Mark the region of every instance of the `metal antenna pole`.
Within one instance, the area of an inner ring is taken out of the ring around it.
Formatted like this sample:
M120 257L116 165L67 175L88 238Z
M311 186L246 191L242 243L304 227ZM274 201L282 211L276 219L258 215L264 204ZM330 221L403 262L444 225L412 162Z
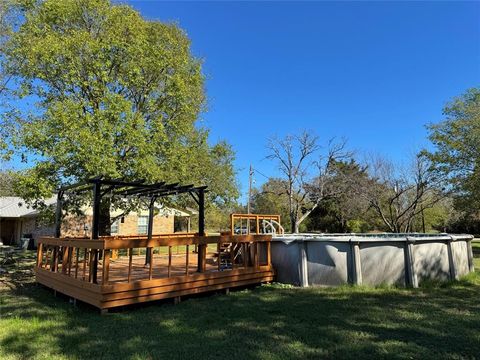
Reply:
M247 209L247 213L250 214L251 212L251 196L252 186L253 170L252 165L250 165L249 174L249 187L248 196Z
M250 163L249 176L249 187L248 196L247 209L247 213L250 214L251 212L251 196L252 186L253 172L253 168L251 164ZM247 234L250 234L250 219L247 219Z

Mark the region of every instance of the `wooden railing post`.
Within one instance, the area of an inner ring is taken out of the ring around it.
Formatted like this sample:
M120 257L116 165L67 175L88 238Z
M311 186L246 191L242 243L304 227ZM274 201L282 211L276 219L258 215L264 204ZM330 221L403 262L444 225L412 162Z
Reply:
M203 245L203 247L202 252L203 250L202 256L203 260L202 265L202 272L205 272L206 270L206 262L207 250L208 244L207 244Z
M93 276L92 277L93 271L92 273L93 257L93 250L91 249L87 252L89 253L88 260L88 282L92 282Z
M92 262L92 267L90 270L92 274L91 281L93 283L97 283L97 278L98 264L99 256L97 248L91 251L93 251Z
M50 269L48 270L51 270L51 262L49 265L51 250L47 245L45 248L45 267L46 271L47 269L50 264Z
M82 275L83 282L84 281L86 280L86 269L89 253L86 247L84 250L83 264Z
M232 271L234 269L235 257L235 244L236 243L232 242L230 248L230 257Z
M68 259L69 247L65 246L63 246L62 249L62 274L67 274L68 264Z
M268 267L271 267L271 241L267 241L267 263Z
M69 247L68 256L68 261L67 259L68 265L68 274L70 277L72 265L72 261L74 254L74 247Z
M242 243L243 260L243 264L244 268L247 268L248 266L248 243Z
M128 254L129 258L128 273L127 278L127 282L130 282L131 280L132 267L133 255L133 248L130 248Z
M75 278L79 277L78 276L79 259L80 250L77 246L76 250L75 261Z
M185 273L188 277L189 273L189 245L186 245L186 268Z
M168 246L168 267L167 276L169 277L171 276L171 272L172 256L172 246Z
M43 253L43 243L39 243L37 249L37 267L42 267Z
M103 272L102 276L103 276L102 284L108 284L109 280L109 270L111 254L111 250L110 249L106 249L104 250L103 267Z
M153 257L154 253L153 252L153 248L151 247L147 250L150 255L149 258L149 280L152 280L153 274Z
M57 257L58 247L55 245L54 247L53 245L52 256L50 270L53 272L57 271L56 270Z

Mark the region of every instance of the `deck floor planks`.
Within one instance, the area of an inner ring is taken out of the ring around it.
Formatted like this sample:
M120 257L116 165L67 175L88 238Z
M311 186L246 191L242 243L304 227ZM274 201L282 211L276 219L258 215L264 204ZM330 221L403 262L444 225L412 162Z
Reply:
M172 254L171 258L170 277L168 272L169 254L153 254L152 279L149 280L150 267L145 264L145 255L133 255L131 276L130 283L128 279L129 257L125 256L110 260L108 284L102 284L103 278L103 260L99 261L97 274L98 284L92 284L81 281L83 262L78 262L78 279L73 278L77 270L75 264L71 265L70 275L50 272L43 270L37 273L37 280L45 285L55 289L66 294L84 301L102 309L142 302L157 300L233 287L272 281L274 274L271 268L263 266L259 268L245 267L241 264L236 264L234 270L226 269L219 271L218 262L211 252L207 254L205 272L197 274L197 254L192 251L189 254L189 275L186 277L186 254ZM100 287L102 294L96 294L81 286L82 283L88 286ZM124 289L132 286L136 288L131 290ZM153 285L160 281L164 285Z
M128 282L128 274L129 258L126 256L122 256L114 260L111 258L109 266L109 284ZM134 255L132 258L132 269L130 282L145 280L149 280L149 266L145 264L145 255ZM153 258L152 275L152 280L164 278L168 278L168 254L154 254ZM186 254L172 254L170 277L182 276L186 274ZM207 257L205 273L218 271L217 263L212 255ZM190 251L189 260L189 274L194 274L197 270L197 254ZM98 269L98 283L101 284L103 280L103 261L100 259ZM74 266L72 271L74 274Z

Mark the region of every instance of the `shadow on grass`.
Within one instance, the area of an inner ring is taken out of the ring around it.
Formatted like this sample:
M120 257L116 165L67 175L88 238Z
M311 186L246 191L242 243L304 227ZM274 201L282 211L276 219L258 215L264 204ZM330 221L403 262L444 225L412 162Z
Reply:
M29 285L14 291L2 291L0 299L0 358L140 359L182 359L186 358L231 359L263 358L267 359L342 358L368 358L372 357L405 358L474 358L480 354L480 314L478 302L480 291L480 274L476 273L456 282L443 284L425 283L422 288L413 290L388 287L374 288L362 287L314 288L303 289L272 285L232 293L228 296L222 295L203 296L185 301L175 306L165 302L124 309L102 317L96 310L82 303L77 309L67 303L66 298L54 298L49 290L39 286Z
M480 258L480 241L473 241L472 244L472 249L474 257L479 258Z

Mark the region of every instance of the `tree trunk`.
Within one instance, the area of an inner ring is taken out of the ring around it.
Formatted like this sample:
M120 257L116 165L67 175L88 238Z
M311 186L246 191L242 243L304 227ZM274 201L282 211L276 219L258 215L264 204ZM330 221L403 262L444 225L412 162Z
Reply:
M292 230L294 228L295 229L294 233L299 233L299 226L318 206L318 201L312 208L307 211L297 220L295 218L295 222L293 228L292 226ZM294 217L297 218L298 216Z
M99 235L102 236L107 236L111 235L111 228L110 209L111 203L110 198L102 198L100 205L99 227Z
M291 213L290 217L291 229L292 233L298 233L298 228L297 223L295 218Z
M294 231L295 234L298 234L299 232L299 225L301 225L297 222L295 222L294 227L295 230Z
M422 206L421 211L422 227L422 232L425 233L426 233L425 219L424 210Z

